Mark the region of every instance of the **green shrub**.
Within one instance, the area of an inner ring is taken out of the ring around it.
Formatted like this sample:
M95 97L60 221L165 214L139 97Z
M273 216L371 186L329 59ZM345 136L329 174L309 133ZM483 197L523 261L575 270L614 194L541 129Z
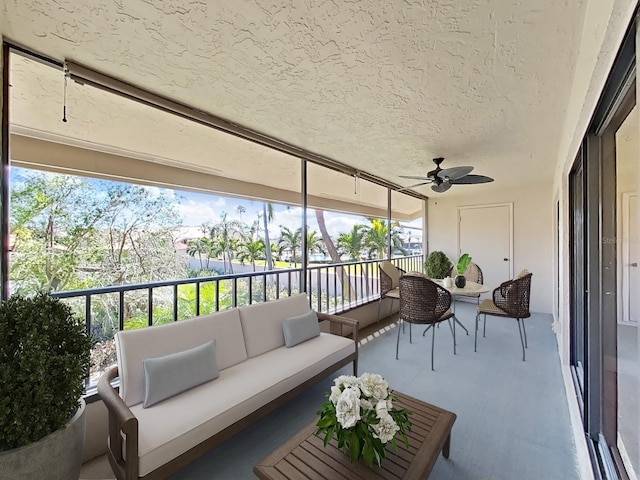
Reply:
M87 335L82 321L74 316L68 305L46 294L39 294L29 298L15 295L0 303L0 383L2 392L0 399L0 451L10 450L33 442L63 427L78 408L80 399L84 392L84 381L89 371L91 349L94 341Z
M439 279L444 278L452 267L453 266L449 258L441 251L432 251L426 259L424 266L426 275L431 278Z

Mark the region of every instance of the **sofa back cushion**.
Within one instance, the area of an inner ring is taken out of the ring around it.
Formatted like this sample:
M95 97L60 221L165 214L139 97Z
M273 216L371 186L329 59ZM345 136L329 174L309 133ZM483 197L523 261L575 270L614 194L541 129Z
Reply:
M232 309L177 322L134 330L121 331L116 334L116 348L120 382L120 395L128 406L143 402L145 390L144 360L148 358L159 357L193 348L211 340L216 339L216 361L219 371L248 359L239 315L237 309Z
M307 294L298 294L291 296L238 308L248 357L251 358L285 345L282 323L283 319L303 314L311 311Z

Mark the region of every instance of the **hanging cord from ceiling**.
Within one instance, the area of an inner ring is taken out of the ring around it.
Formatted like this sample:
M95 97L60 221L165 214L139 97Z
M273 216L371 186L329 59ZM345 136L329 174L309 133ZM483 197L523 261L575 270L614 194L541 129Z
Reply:
M69 69L67 64L65 61L63 69L64 78L63 89L63 115L62 122L66 123L67 121L66 111L67 95L67 84L69 76Z

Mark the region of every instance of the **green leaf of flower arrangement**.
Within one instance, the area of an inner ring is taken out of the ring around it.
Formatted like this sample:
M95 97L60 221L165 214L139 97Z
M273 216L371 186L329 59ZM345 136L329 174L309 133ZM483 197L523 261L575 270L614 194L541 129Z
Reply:
M326 434L324 440L324 446L326 447L328 444L332 439L334 435L335 428L336 427L332 426L331 427L327 429Z
M350 435L349 442L349 447L351 454L351 461L353 462L359 458L361 449L360 445L360 441L358 436L354 429L352 430Z
M317 426L323 429L326 428L330 427L335 424L334 420L328 416L327 416L320 418L320 419L317 424Z
M366 466L370 468L372 465L374 458L376 458L376 455L375 451L373 447L370 443L365 441L365 444L363 450L363 459L365 463Z

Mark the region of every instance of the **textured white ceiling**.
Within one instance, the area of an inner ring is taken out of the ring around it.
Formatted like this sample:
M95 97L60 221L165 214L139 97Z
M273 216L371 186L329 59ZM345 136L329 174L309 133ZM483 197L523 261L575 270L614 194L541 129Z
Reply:
M585 1L523 0L353 1L149 1L0 0L0 33L12 41L59 60L70 59L120 79L406 186L414 181L399 179L398 174L422 175L433 167L431 157L446 156L445 166L472 165L475 173L494 176L494 184L453 187L446 195L520 184L552 181L585 9ZM99 143L157 156L142 123L126 124L109 101L93 107L103 117L73 133L76 139L99 131ZM165 145L163 157L207 169L196 130L180 129L184 142L180 149ZM32 109L16 125L48 130L42 110ZM61 96L61 83L54 92L35 86L42 96ZM89 116L80 111L75 129ZM426 186L417 191L434 196ZM122 135L128 129L138 135Z

